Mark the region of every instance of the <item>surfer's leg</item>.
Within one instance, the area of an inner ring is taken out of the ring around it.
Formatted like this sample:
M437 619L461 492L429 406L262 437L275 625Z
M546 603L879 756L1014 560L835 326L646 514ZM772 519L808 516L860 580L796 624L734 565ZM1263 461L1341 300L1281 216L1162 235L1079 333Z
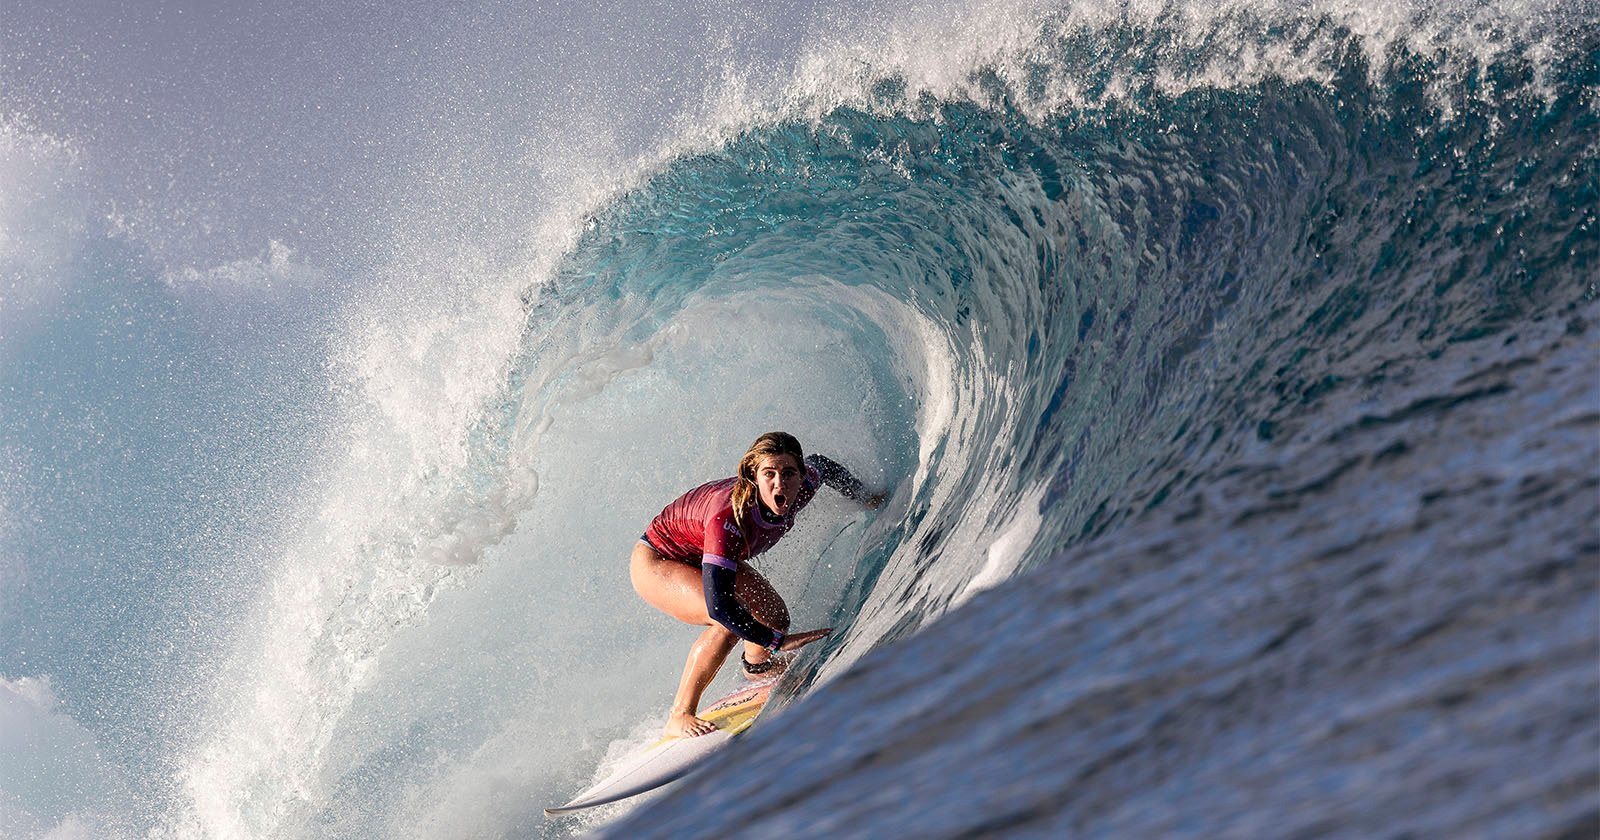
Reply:
M722 665L738 638L731 631L711 619L707 612L700 571L687 564L666 559L643 542L636 544L630 563L630 576L635 589L646 602L665 613L686 623L705 626L690 651L664 732L670 736L689 737L706 734L716 729L713 725L695 716L703 692Z
M768 581L748 563L740 562L736 582L735 594L739 601L761 623L786 634L790 627L790 616L785 603ZM758 665L767 661L771 654L769 649L746 641L744 652L745 661L753 665Z
M691 737L710 733L716 729L714 725L696 716L698 705L705 690L717 673L738 640L734 634L718 623L712 622L701 633L691 648L664 732L670 736Z
M701 571L688 564L667 559L642 541L635 544L630 563L630 577L635 590L647 603L672 617L689 624L704 625L713 623L707 612Z

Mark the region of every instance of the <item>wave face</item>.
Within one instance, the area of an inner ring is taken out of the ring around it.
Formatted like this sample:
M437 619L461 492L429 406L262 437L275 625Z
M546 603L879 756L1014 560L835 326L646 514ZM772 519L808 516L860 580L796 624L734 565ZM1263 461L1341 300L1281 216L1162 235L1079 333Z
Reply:
M872 582L838 614L847 634L796 685L856 668L734 759L607 831L615 837L704 835L1194 836L1432 831L1554 835L1594 830L1597 814L1572 790L1593 789L1595 674L1595 523L1596 105L1600 42L1591 23L1473 53L1465 16L1437 18L1444 47L1382 42L1337 15L1281 16L1229 7L1210 17L1170 8L1148 19L1125 13L1106 23L1048 16L1009 63L978 68L956 101L897 76L878 79L855 105L748 131L718 149L679 162L603 215L576 253L577 275L681 283L775 295L801 282L816 306L837 306L855 286L897 301L891 317L855 307L874 328L854 344L888 360L909 397L919 448L890 523L877 522L857 574ZM1540 755L1466 782L1450 772L1497 751ZM1420 706L1431 708L1427 751L1387 743ZM1017 574L1022 578L908 642L862 658ZM1520 781L1551 794L1538 815L1501 790ZM1493 725L1500 713L1550 725ZM1403 595L1362 579L1407 580ZM1402 663L1400 674L1372 674L1372 662Z
M885 443L900 507L876 521L856 575L863 582L837 615L851 630L822 671L915 629L981 589L1200 487L1243 458L1316 433L1328 404L1380 394L1388 370L1588 304L1595 255L1595 32L1560 26L1473 53L1466 41L1430 50L1356 31L1339 15L1289 16L1241 7L1206 15L1183 9L1086 21L1072 14L1046 15L1001 57L939 90L899 73L868 80L846 106L793 105L808 117L757 124L714 148L682 156L592 217L556 283L578 299L650 300L616 328L652 330L694 307L778 308L771 321L824 332L826 353L868 360L882 382L847 374L819 392L871 382L872 408L858 414L853 393L833 416ZM712 367L736 344L784 369L791 349L732 316L728 330L706 327ZM1406 25L1454 36L1455 16L1420 14ZM805 355L804 370L831 366Z
M1240 547L1193 574L1229 580L1214 597L1249 604L1256 528L1292 528L1298 512L1238 469L1321 447L1362 405L1471 418L1482 402L1438 386L1464 348L1540 383L1559 357L1588 374L1576 389L1503 388L1512 418L1569 414L1593 438L1598 395L1594 278L1600 274L1600 32L1583 9L1558 4L1025 4L923 10L888 20L821 26L776 82L739 70L703 80L707 104L667 124L674 136L614 172L592 161L525 186L549 193L531 228L486 236L492 256L464 259L447 247L367 291L297 292L286 319L318 350L311 373L259 323L230 347L264 371L268 394L202 378L180 394L301 419L262 437L230 413L220 443L273 466L267 479L246 467L236 488L269 488L265 502L232 501L268 524L165 523L159 504L141 515L152 536L190 538L176 558L147 561L160 584L136 598L132 618L97 603L94 592L26 599L8 624L31 628L78 613L140 664L99 683L88 657L45 656L68 699L129 689L152 699L61 703L7 650L5 696L22 718L86 748L62 785L82 792L84 766L115 779L79 799L5 787L40 830L67 825L166 837L569 836L626 811L546 822L539 814L651 736L693 633L654 614L628 589L626 553L650 516L678 492L726 473L755 435L776 427L893 494L885 509L868 516L836 498L820 502L763 565L802 624L836 626L784 683L823 702L854 666L958 671L969 663L954 641L941 652L914 646L923 629L1009 627L995 596L1221 493L1266 511L1194 536ZM1550 622L1548 643L1508 657L1507 669L1595 647L1594 519L1549 543L1583 573L1559 576L1577 601L1527 606L1504 620ZM240 324L215 288L242 275L316 290L336 269L296 265L285 248L259 261L172 277L150 294L211 324ZM1395 501L1384 489L1405 469L1353 447L1333 483L1372 482L1350 520L1371 523ZM1546 458L1493 437L1443 458L1446 483L1485 466L1524 475ZM1066 624L1100 592L1115 596L1116 567L1076 580L1076 605L1039 607L1031 626ZM1600 728L1589 712L1553 723L1552 767L1568 765ZM983 664L1001 674L1038 660L1025 629ZM1519 361L1517 337L1559 323L1550 341L1582 348ZM1494 495L1451 510L1439 527L1498 519L1505 502ZM1139 610L1106 616L1105 637L1139 651ZM1202 585L1181 575L1131 594L1154 605ZM1036 757L1018 742L947 744L996 759ZM1074 745L1083 755L1116 756L1126 737L1113 729ZM662 801L662 819L691 819L705 786ZM1593 515L1593 456L1565 504ZM194 361L216 349L207 339L165 346L160 360ZM1463 560L1498 569L1519 561L1504 545ZM1507 826L1512 834L1558 830L1572 814ZM1596 696L1594 675L1562 670L1580 699ZM1478 767L1470 745L1440 754L1442 764ZM0 498L9 517L32 504L25 488ZM882 697L852 708L869 718L892 708ZM19 277L77 268L19 263ZM1412 614L1455 609L1442 593Z

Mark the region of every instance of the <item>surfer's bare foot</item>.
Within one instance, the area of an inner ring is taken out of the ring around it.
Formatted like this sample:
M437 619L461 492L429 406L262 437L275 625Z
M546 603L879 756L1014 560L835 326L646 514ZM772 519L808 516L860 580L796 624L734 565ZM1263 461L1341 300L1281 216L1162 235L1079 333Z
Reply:
M669 737L689 738L708 734L716 729L714 725L691 714L685 713L671 713L663 733Z

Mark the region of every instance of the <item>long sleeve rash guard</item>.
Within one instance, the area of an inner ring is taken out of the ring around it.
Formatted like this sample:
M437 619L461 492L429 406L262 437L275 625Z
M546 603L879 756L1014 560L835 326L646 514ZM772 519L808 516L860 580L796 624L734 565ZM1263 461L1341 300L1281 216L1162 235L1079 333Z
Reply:
M652 521L644 536L647 543L665 558L700 567L708 615L744 640L769 648L781 641L782 634L760 623L736 597L738 564L770 549L793 527L795 515L811 501L820 485L827 484L851 499L861 499L862 485L847 469L822 455L807 456L801 488L788 516L770 520L757 503L748 519L748 541L734 519L730 500L736 477L702 484L671 503Z

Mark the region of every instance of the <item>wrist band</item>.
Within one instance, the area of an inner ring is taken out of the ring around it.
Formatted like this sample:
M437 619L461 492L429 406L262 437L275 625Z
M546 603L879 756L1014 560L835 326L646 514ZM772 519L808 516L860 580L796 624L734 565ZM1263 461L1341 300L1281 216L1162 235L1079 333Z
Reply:
M784 634L778 631L773 631L773 641L766 647L773 653L777 653L779 650L784 639Z

